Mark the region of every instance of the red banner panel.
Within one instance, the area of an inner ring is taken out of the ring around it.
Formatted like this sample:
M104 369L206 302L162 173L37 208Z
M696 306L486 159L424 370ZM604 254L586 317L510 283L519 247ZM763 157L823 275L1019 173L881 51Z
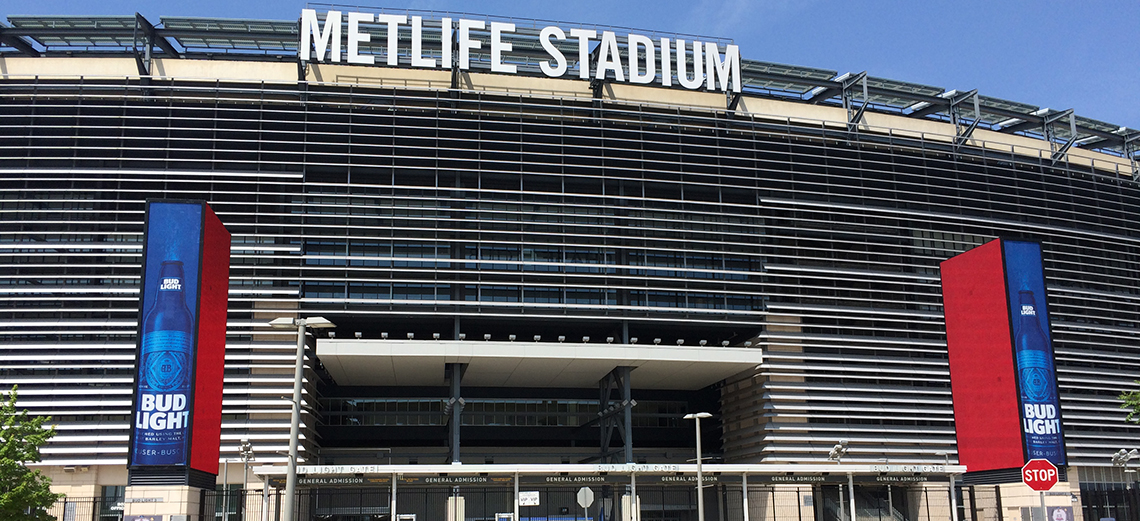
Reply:
M1015 363L1001 240L996 240L941 262L941 274L959 462L973 472L1021 467L1025 461L1018 396L1017 372Z
M191 468L215 475L218 469L221 422L222 389L223 385L231 236L209 206L204 204L203 233L201 265L199 332L195 378L195 397L192 430Z

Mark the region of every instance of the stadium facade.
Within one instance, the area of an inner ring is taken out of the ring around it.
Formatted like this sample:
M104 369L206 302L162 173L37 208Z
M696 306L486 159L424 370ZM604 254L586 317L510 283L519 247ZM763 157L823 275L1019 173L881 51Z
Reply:
M259 465L282 466L288 443L295 333L267 328L272 318L323 316L338 326L309 340L302 430L304 463L327 465L681 463L693 457L694 431L683 415L707 410L703 449L723 464L819 465L845 439L844 463L930 465L955 462L955 436L938 266L941 261L999 237L1042 244L1074 507L1088 518L1137 516L1125 469L1112 464L1113 452L1134 448L1140 428L1126 423L1117 396L1140 377L1139 131L1074 114L960 91L835 71L754 61L728 40L590 26L593 36L571 39L573 25L487 17L459 32L465 15L380 11L333 25L324 10L307 22L187 18L10 16L0 27L0 321L0 387L19 385L20 406L55 419L58 434L43 451L45 471L72 497L120 497L125 486L145 200L159 198L207 200L233 236L220 471L239 487L240 440L249 439ZM964 516L975 493L958 493ZM561 40L542 26L566 28Z

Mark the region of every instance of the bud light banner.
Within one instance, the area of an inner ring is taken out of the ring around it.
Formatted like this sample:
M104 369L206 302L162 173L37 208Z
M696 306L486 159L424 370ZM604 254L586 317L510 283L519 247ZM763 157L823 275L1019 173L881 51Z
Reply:
M225 313L228 287L229 235L209 206L201 202L157 200L147 202L143 268L140 290L140 312L136 361L135 389L129 461L130 468L169 467L176 474L185 475L187 467L216 475L220 426L220 403L224 356Z
M1013 334L1022 429L1027 459L1046 459L1058 466L1065 466L1066 460L1061 429L1061 420L1047 307L1040 244L1028 242L1002 241L1006 270L1006 284Z
M1045 292L1041 247L1038 243L995 240L941 262L941 275L958 458L973 473L1019 469L1029 459L1044 458L1063 468L1066 462Z

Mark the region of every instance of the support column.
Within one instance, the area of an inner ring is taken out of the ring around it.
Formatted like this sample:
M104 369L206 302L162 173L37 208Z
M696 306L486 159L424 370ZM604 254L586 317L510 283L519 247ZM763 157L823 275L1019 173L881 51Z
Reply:
M640 521L640 504L637 491L636 480L636 473L631 471L630 477L631 483L630 517L630 521Z
M749 506L748 487L747 474L742 472L742 495L743 517L743 521L749 521ZM797 498L797 504L799 501Z
M391 495L390 502L390 513L389 517L390 521L395 521L398 519L397 514L397 486L398 476L396 473L392 473Z
M865 71L860 73L846 78L842 80L842 89L841 93L843 106L847 113L848 117L847 128L848 132L854 132L858 130L858 126L861 122L869 102L867 82L867 73ZM854 99L856 94L855 89L860 84L862 88L862 102L857 109L854 105Z
M851 514L850 521L856 521L856 506L854 489L853 474L848 472L848 482L849 488L848 492L850 504L850 510Z
M449 429L449 458L451 463L456 464L461 463L460 456L460 435L461 415L465 402L461 395L461 378L468 364L454 363L445 364L445 373L450 382L450 394L444 412L448 417Z
M956 134L955 147L960 147L966 143L971 137L973 132L978 126L981 120L980 101L977 88L969 92L953 97L950 103L950 113L952 126L954 125ZM971 123L967 125L963 123L961 106L967 101L972 99L973 103L973 118Z
M602 462L615 463L633 463L632 438L632 409L636 404L631 395L630 373L634 367L620 366L614 368L608 375L599 381L599 417L601 430L600 449L600 458ZM616 428L623 443L623 450L610 450L610 442ZM616 390L621 396L615 400L612 395ZM618 458L619 453L624 457L624 462Z

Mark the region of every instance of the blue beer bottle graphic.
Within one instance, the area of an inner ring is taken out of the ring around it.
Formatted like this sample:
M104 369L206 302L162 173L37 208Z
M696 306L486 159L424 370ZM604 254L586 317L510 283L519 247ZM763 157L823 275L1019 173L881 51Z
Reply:
M1041 328L1034 293L1026 288L1018 292L1020 315L1015 340L1023 410L1023 428L1030 458L1044 458L1053 459L1060 455L1060 422L1057 397L1055 391L1053 362L1048 340Z
M192 316L185 302L183 263L174 259L162 262L160 274L154 293L155 302L145 317L143 326L139 386L138 407L135 428L136 443L134 463L141 465L173 465L185 463L185 444L189 427L188 399L190 391Z

